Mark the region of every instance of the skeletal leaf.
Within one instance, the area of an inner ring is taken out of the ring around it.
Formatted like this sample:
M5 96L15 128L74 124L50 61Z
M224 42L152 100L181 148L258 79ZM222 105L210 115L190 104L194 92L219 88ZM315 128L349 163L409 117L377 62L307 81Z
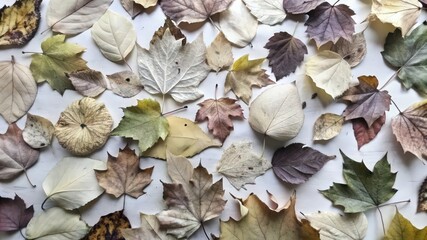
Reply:
M124 239L121 232L125 229L132 227L127 217L124 214L122 209L121 211L117 211L106 215L101 217L97 223L92 227L85 237L80 240L88 240L107 239L111 239L111 240L115 239L119 240Z
M231 43L227 40L222 32L220 32L216 37L209 47L207 48L206 55L207 63L211 69L217 72L218 72L232 65L233 63L233 59L232 48Z
M165 140L161 140L154 145L154 146L142 154L145 156L152 157L162 159L166 159L167 152L180 156L191 157L199 153L205 149L211 147L218 147L222 145L220 141L211 138L205 133L201 130L199 126L192 121L187 119L173 116L166 117L169 125L169 133Z
M50 145L54 134L55 129L53 125L49 120L39 116L28 113L27 118L26 124L22 134L24 140L27 144L33 148L42 148L46 147Z
M51 0L48 5L47 12L47 24L53 31L58 32L69 35L78 34L92 27L92 26L105 12L114 0L69 0L65 1L61 0Z
M244 0L244 2L254 16L262 23L270 25L280 24L286 17L286 13L283 7L283 0Z
M142 240L149 239L168 240L172 240L177 239L170 235L167 235L165 230L161 229L160 228L160 224L157 219L155 215L149 215L142 213L140 215L141 222L141 226L139 228L125 229L121 229L121 232L123 236L126 240Z
M137 3L133 0L120 0L120 2L123 7L129 14L132 18L133 19L138 15L144 10L144 7L141 5Z
M298 0L285 0L283 1L284 9L288 12L294 14L302 14L307 13L312 10L316 8L317 6L323 2L323 0L302 0L304 1Z
M58 207L54 207L42 212L38 215L31 219L26 229L26 238L31 240L35 239L40 240L79 239L85 236L89 229L88 225L81 218L79 214L63 210L63 209Z
M84 70L72 72L68 75L71 82L74 88L80 93L84 96L89 97L95 97L104 92L108 85L107 80L101 72L95 70L89 69Z
M353 128L355 137L357 141L358 146L358 150L359 149L366 144L373 140L377 135L385 123L386 119L386 115L384 113L384 115L380 117L372 123L372 124L369 128L365 120L360 118L352 120Z
M357 33L352 36L352 41L348 41L343 38L341 38L332 46L331 51L333 51L341 55L343 59L347 61L351 67L355 67L355 66L359 65L366 55L367 48L366 45L366 40L364 36L364 32L359 32L361 33Z
M107 10L103 16L92 26L91 30L92 38L95 42L104 56L108 59L114 62L123 61L133 49L136 43L136 32L134 28L132 23L126 18L113 11Z
M31 40L34 36L39 26L40 20L40 8L41 0L20 0L15 2L12 6L5 6L0 9L0 46L6 46L10 45L17 46L25 44Z
M304 114L301 106L301 102L295 85L291 84L284 84L280 85L276 85L262 92L251 104L249 110L249 125L257 132L275 139L279 141L286 141L295 137L299 132L302 127L304 120Z
M271 164L258 154L253 151L251 142L241 142L237 143L233 143L229 148L227 148L224 152L217 166L217 171L225 176L233 186L237 189L244 188L244 184L251 184L255 183L255 178L259 176L264 174L267 170L271 168Z
M14 199L0 197L0 231L14 231L19 230L26 227L28 223L33 216L34 210L32 205L27 208L25 202L17 195L15 195Z
M123 72L118 72L111 75L107 75L106 78L107 77L110 83L110 87L112 92L120 96L127 98L132 97L136 95L142 91L143 87L140 82L139 77L138 75L130 71L121 71Z
M426 239L427 235L427 227L422 228L424 229L419 229L414 226L411 222L402 215L401 215L397 209L396 208L396 213L389 227L385 236L384 240L391 240L408 239L419 240Z
M31 73L30 69L27 67L15 62L13 55L11 61L0 61L0 87L2 92L0 95L0 113L9 124L18 120L30 109L34 102L37 94L37 85Z
M419 192L418 205L417 212L426 211L427 211L427 178L426 178L420 187Z
M340 115L338 115L330 113L325 113L327 114L322 114L316 121L314 125L314 132L313 139L314 141L321 140L329 140L335 137L340 133L344 123L344 119L345 118Z

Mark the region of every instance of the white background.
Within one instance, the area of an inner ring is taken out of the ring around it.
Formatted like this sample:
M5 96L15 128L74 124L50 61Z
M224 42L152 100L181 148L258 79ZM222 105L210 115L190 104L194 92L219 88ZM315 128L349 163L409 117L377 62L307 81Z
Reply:
M317 191L327 189L334 182L343 182L342 173L342 159L339 155L339 148L350 157L359 161L363 159L370 169L387 151L393 172L398 172L394 187L399 190L389 202L411 199L411 203L396 205L400 212L421 229L427 222L427 213L416 213L418 190L426 175L427 166L410 154L404 154L391 131L390 119L399 113L392 105L387 115L387 122L377 137L358 151L351 124L347 123L338 137L326 143L315 143L311 140L314 121L323 113L328 112L340 114L346 106L342 103L334 102L323 102L318 98L311 100L312 90L307 88L301 95L307 102L304 127L296 138L286 143L267 140L265 157L270 160L275 149L293 142L302 142L329 155L337 155L336 159L330 161L306 183L296 186L285 184L276 178L271 170L257 179L255 185L246 185L247 190L237 191L224 179L225 197L229 200L220 218L225 221L231 216L237 217L236 204L229 194L244 198L250 193L256 193L263 201L267 201L266 189L277 197L281 206L287 202L294 188L297 193L296 211L306 213L321 211L342 212L339 208L332 207L331 202ZM36 215L41 212L40 206L45 197L42 187L42 183L47 173L62 158L71 155L54 140L52 146L42 150L38 162L28 170L29 177L38 186L32 189L23 174L11 181L0 183L0 196L13 198L16 192L29 205L34 205ZM154 166L153 181L145 190L146 194L137 199L127 197L125 213L130 220L133 227L139 227L139 212L154 214L164 209L161 180L168 182L165 162L148 158L141 158L141 168ZM365 34L368 44L367 55L364 61L353 70L354 79L361 75L377 75L381 85L393 75L394 70L388 67L380 54L387 33L393 31L393 26L377 23L371 23ZM315 54L315 46L313 42L309 42L305 33L304 17L286 19L281 25L272 26L260 25L257 35L253 41L253 48L233 49L235 60L245 54L250 54L251 59L267 56L268 51L262 47L275 32L284 31L292 33L299 20L295 35L309 46L309 54L305 57ZM249 140L253 141L255 151L260 152L262 145L262 137L250 129L247 119L234 122L235 129L224 143L223 148L211 148L190 159L195 167L200 161L214 176L217 181L221 176L214 172L223 150L236 141ZM63 96L52 90L48 84L40 84L37 99L29 112L47 118L55 123L63 110L72 102L83 97L76 92L67 90ZM104 58L93 41L88 30L78 35L67 38L67 42L80 44L88 49L83 55L89 67L107 74L128 69L126 65L113 63ZM48 27L45 20L48 1L44 0L41 6L42 18L38 32L31 42L21 48L1 48L0 60L10 60L10 56L14 55L17 62L29 66L31 59L30 55L22 55L21 51L41 51L40 46L41 41L53 34L49 31L39 34ZM138 16L133 22L138 35L137 43L146 48L153 34L163 23L165 17L159 6ZM122 199L117 199L105 193L99 198L81 209L82 217L89 225L94 225L101 216L122 208ZM114 127L118 124L123 114L121 108L137 104L135 100L149 97L161 100L160 96L151 96L145 92L127 100L107 91L96 99L105 103L114 120ZM405 91L396 78L384 88L389 91L393 99L402 110L421 99L413 90ZM181 25L189 41L193 41L202 31L207 46L214 38L218 31L209 23L202 23L191 26L185 24ZM199 85L205 94L205 99L214 97L215 84L219 84L218 98L222 96L226 72L222 72L217 75L213 72ZM370 1L349 0L340 2L350 6L355 11L356 31L361 31L366 27L366 23L360 23L369 15ZM126 146L126 141L119 137L111 137L106 145L89 157L106 161L108 152L116 157L119 148ZM369 222L367 239L380 239L382 235L380 216L375 209L366 212ZM200 100L188 104L188 110L179 112L178 116L194 119ZM289 83L295 81L304 81L303 69L298 69L297 73L283 79L278 83ZM382 207L386 228L395 213L395 206ZM219 234L219 222L217 218L205 224L209 233ZM117 0L109 8L131 19ZM0 233L0 239L22 239L17 231L10 234ZM136 72L136 48L127 61ZM165 111L176 109L177 105L168 97L165 104ZM8 124L0 118L0 132L5 133ZM192 235L192 239L205 239L201 230ZM240 101L246 118L248 117L248 107ZM26 116L17 122L22 129L25 124ZM424 12L417 23L419 24L427 17ZM255 89L253 99L264 89ZM264 66L270 75L271 71L266 60ZM199 125L207 132L206 122ZM6 4L12 4L13 0L6 0ZM234 98L233 92L226 95ZM48 202L47 207L52 206L52 202ZM132 144L132 148L136 149L136 144Z

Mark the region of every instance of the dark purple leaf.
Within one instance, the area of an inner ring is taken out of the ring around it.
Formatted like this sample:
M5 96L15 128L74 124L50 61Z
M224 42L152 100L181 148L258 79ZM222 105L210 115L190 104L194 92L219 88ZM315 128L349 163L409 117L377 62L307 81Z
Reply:
M14 199L0 197L0 231L14 231L19 230L26 227L28 223L33 216L34 212L33 206L26 208L25 202L18 196L16 194Z
M318 5L324 1L325 0L284 0L283 2L284 8L288 13L297 14L301 14L306 13L312 10L318 6Z

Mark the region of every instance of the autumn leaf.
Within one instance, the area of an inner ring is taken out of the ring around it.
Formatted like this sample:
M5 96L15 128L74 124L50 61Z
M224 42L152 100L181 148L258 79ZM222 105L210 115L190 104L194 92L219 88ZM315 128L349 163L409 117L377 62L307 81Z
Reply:
M128 107L124 109L124 116L117 127L112 131L111 135L116 136L120 136L137 140L140 151L143 152L154 145L160 138L165 140L169 132L169 125L165 117L160 113L160 106L157 101L150 99L146 99L142 100L138 100L137 106Z
M282 22L286 17L286 13L283 7L283 0L243 0L253 15L257 17L258 21L265 24L272 25L278 24Z
M124 214L122 209L121 211L117 211L106 215L101 217L97 223L92 227L85 237L81 238L81 240L96 240L101 239L122 240L126 240L122 235L121 230L126 229L132 227L127 217Z
M288 13L297 14L303 14L307 13L312 10L316 8L317 6L323 2L323 0L302 0L304 1L298 0L284 0L283 2L284 8Z
M84 51L86 49L76 44L65 43L65 35L56 35L44 40L41 44L41 46L43 53L36 53L32 55L32 61L30 67L31 72L38 83L47 81L51 87L62 95L66 89L74 89L66 74L75 71L87 69L86 61L81 58L80 56Z
M102 93L107 89L108 85L107 79L105 77L101 72L95 70L89 69L79 71L75 71L68 74L68 77L71 82L73 86L78 92L84 96L91 97L96 97Z
M121 229L121 233L126 240L144 240L148 239L169 240L174 240L177 239L170 235L168 235L164 229L160 229L160 223L155 215L148 215L140 212L141 225L139 228L125 229Z
M124 194L128 195L134 198L137 198L144 194L143 189L152 182L151 175L153 171L153 167L145 169L139 169L139 157L127 145L124 149L120 149L117 157L114 157L108 154L107 170L95 170L97 179L100 186L104 188L106 192L113 195L117 198Z
M354 25L355 23L351 16L355 15L354 11L352 10L345 4L333 5L327 2L323 2L323 3L319 5L313 10L308 13L309 17L305 24L307 27L306 31L309 37L315 41L317 46L319 47L330 41L336 43L341 37L351 42L352 36L355 31Z
M150 42L150 44L154 45L156 41L158 41L162 40L165 34L166 30L169 30L172 35L174 36L175 40L179 40L182 42L182 46L186 45L187 41L186 37L182 32L180 28L176 26L174 22L168 17L166 17L164 24L164 25L159 28L155 32Z
M234 62L227 76L225 83L225 94L231 90L232 90L238 98L242 99L248 105L252 95L252 86L263 87L274 83L265 72L267 71L260 67L265 60L264 58L249 60L249 55L245 55L240 58Z
M333 51L341 55L343 59L347 61L352 68L360 64L361 62L365 57L367 52L366 41L365 36L364 38L364 33L363 31L361 32L353 35L351 41L346 40L343 38L341 38L332 46L331 51Z
M414 104L409 107L404 111L400 113L392 119L391 124L393 133L402 147L405 153L410 152L420 159L427 160L427 138L424 136L427 136L427 130L425 126L427 117L427 99L422 101Z
M147 8L152 7L157 5L158 0L134 0L135 2L139 4L145 8Z
M310 177L316 173L330 160L335 159L335 156L328 156L312 148L308 147L301 143L293 143L285 147L280 148L276 150L273 156L272 162L273 170L276 176L283 181L288 183L295 184L300 184L306 182Z
M282 79L283 78L294 72L304 59L304 55L308 53L306 45L302 41L286 32L279 32L274 34L269 40L269 42L263 47L270 50L267 58L269 61L269 65L272 69L273 73L275 74L276 80Z
M419 229L417 228L407 219L396 209L396 213L389 227L385 236L384 240L391 240L408 239L419 240L426 239L427 237L427 227L422 228L424 229Z
M123 7L126 11L132 18L133 19L141 13L144 9L145 8L141 5L137 3L133 0L120 0L120 2Z
M223 69L232 65L233 63L233 59L232 48L231 43L227 40L222 32L220 32L216 37L209 47L207 49L206 53L206 57L207 63L211 69L217 72L217 73Z
M340 115L329 113L325 113L327 114L323 114L315 121L314 126L314 130L313 139L314 141L323 140L329 140L335 137L340 133L344 123L344 119L345 118Z
M426 178L420 187L419 192L418 203L417 212L419 212L423 211L427 212L427 178Z
M17 195L15 195L14 199L0 197L0 231L13 231L20 230L26 227L28 223L33 216L34 212L33 205L27 208L25 202Z
M50 145L54 134L54 127L52 123L47 119L40 116L34 115L27 113L27 120L22 135L24 140L27 144L33 148L42 148L46 147Z
M369 128L371 127L374 122L385 114L385 111L389 111L390 106L391 102L391 97L386 90L380 91L377 89L378 85L378 79L374 76L358 76L359 86L352 87L343 94L342 99L350 102L343 114L346 120L350 120L359 118L363 118L366 122Z
M409 35L404 38L401 35L401 31L397 28L394 33L389 33L386 39L383 52L381 52L382 56L389 64L398 69L396 74L406 89L412 88L422 95L427 95L427 84L425 80L427 76L425 69L427 68L427 55L423 53L427 50L427 24L422 24L414 29Z
M5 6L0 9L0 46L7 46L12 45L17 46L25 44L31 40L34 36L39 26L40 20L40 5L43 0L18 0L11 6Z
M354 161L341 152L344 161L343 166L343 176L347 184L335 183L329 189L320 191L323 195L333 202L334 205L344 206L344 213L354 213L363 212L369 209L375 208L389 200L398 191L393 188L397 173L392 173L390 165L387 160L387 154L375 164L373 171L370 171L362 161L361 163Z
M223 210L226 202L223 198L224 192L222 184L222 179L214 183L211 176L204 167L200 165L193 170L191 164L186 158L174 156L169 153L167 163L168 173L174 183L163 183L164 190L163 197L168 208L156 215L162 228L167 228L167 233L179 238L187 238L200 228L205 221L218 217Z
M106 75L106 76L109 81L109 89L115 94L125 98L129 98L134 96L141 92L143 88L138 75L133 72L129 71L120 71L122 72L118 72L111 75Z
M301 239L310 240L315 240L320 239L319 232L312 227L306 219L299 221L295 212L296 196L295 191L291 196L289 201L284 208L275 210L271 209L254 194L249 195L249 197L241 203L248 212L242 219L238 220L231 218L227 221L221 221L221 231L220 238L230 240L240 240L247 239L268 240L272 239L289 240Z
M358 145L358 149L359 149L366 144L373 140L377 135L385 123L386 119L386 117L385 112L384 114L372 123L371 127L368 127L368 126L365 120L360 118L352 120L354 134Z

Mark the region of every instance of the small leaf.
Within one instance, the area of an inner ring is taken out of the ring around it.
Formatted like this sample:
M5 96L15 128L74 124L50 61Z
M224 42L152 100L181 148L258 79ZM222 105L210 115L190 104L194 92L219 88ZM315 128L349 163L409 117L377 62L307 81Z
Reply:
M134 18L141 13L144 9L145 8L141 5L137 3L133 0L120 0L120 2L123 7L129 14L132 18L132 19Z
M365 120L360 118L358 119L353 119L352 121L354 133L356 140L357 140L358 148L359 149L366 144L373 140L377 135L385 123L386 119L386 115L384 113L384 115L380 117L369 127L368 126Z
M385 240L393 240L408 239L419 240L426 239L427 233L427 227L425 227L421 230L412 225L410 221L400 214L398 210L396 208L396 213L391 223L384 239Z
M366 44L366 40L364 36L364 32L363 31L361 32L353 35L351 41L346 40L343 38L341 38L332 46L331 51L335 52L341 55L343 59L347 61L352 68L360 64L361 61L365 58L367 50Z
M108 82L104 76L101 72L90 69L86 69L84 70L72 72L68 74L70 80L73 86L78 92L84 96L89 97L96 97L105 91L108 86Z
M323 0L302 0L304 1L298 0L284 0L283 2L284 8L288 13L297 14L303 14L307 13L312 10L316 8L317 6L323 2Z
M161 229L160 228L160 224L157 219L155 215L149 215L142 213L140 213L141 225L139 228L125 229L121 229L121 232L123 236L126 240L143 240L148 239L169 240L173 240L177 239L165 233L167 232Z
M419 192L418 205L417 212L421 212L422 211L427 212L427 178L426 178L423 183L420 187Z
M102 239L121 240L125 240L121 232L124 229L130 228L131 225L127 217L124 214L122 209L121 211L117 211L106 215L101 217L97 223L93 226L85 237L80 240L93 240Z
M17 195L15 195L14 199L0 197L0 231L14 231L19 230L26 227L30 220L34 216L34 211L33 206L26 208L25 202Z
M211 69L217 72L221 71L223 69L232 65L233 63L233 59L232 48L231 43L227 40L222 32L220 32L216 37L209 47L207 49L206 55L207 63Z
M127 98L133 97L142 91L143 87L140 80L138 75L130 71L121 71L123 72L118 72L111 75L106 76L110 82L110 87L112 92L120 96Z
M22 134L24 140L27 144L33 148L42 148L46 147L50 145L55 131L53 124L49 120L39 116L28 113L27 118L26 124Z
M244 0L244 2L251 12L261 23L270 25L274 25L283 22L286 17L286 13L283 7L283 0Z
M344 123L344 119L345 118L340 115L329 113L325 113L327 114L322 114L316 121L314 125L314 134L313 139L314 141L321 140L329 140L335 137L340 133Z
M145 8L148 8L156 5L158 1L159 0L133 0L137 3L141 5Z

